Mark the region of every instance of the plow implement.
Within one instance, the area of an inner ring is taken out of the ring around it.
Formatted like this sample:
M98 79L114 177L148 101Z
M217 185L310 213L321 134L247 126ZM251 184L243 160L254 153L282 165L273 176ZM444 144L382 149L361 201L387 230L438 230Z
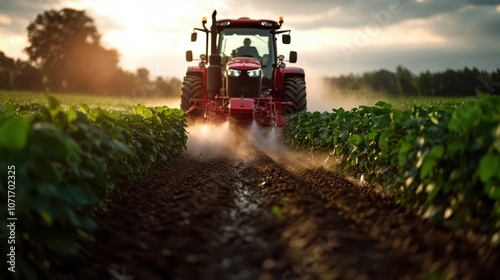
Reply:
M188 114L196 110L203 111L203 118L206 122L215 123L221 123L229 120L230 121L239 124L248 124L254 122L262 126L276 126L280 127L285 125L285 120L281 109L283 105L292 105L292 102L286 102L276 101L269 95L261 98L245 98L244 96L237 98L225 96L216 96L215 100L193 99L190 102L194 104L185 112Z

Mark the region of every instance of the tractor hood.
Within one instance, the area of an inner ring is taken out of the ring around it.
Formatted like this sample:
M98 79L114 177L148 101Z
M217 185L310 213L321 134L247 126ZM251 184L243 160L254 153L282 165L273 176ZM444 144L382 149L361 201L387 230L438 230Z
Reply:
M245 57L238 57L231 60L227 63L227 67L232 69L243 70L248 70L257 69L261 67L259 60L257 58Z

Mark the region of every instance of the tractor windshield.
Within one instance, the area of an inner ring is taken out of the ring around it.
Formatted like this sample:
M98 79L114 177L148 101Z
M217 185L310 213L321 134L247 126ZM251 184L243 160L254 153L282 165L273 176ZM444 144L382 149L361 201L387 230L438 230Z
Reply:
M263 86L267 86L272 79L273 65L275 60L274 47L274 35L268 30L249 28L228 28L221 31L220 36L219 48L224 66L231 58L242 56L258 58L262 66L263 74L264 77Z

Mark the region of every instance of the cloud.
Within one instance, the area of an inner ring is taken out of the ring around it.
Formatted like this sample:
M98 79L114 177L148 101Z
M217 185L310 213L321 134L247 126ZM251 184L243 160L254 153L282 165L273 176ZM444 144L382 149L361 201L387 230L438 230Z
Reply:
M17 0L13 1L7 0L0 0L0 10L3 15L8 17L10 22L8 26L0 24L0 39L4 34L26 35L26 29L30 22L34 21L37 15L46 10L55 8L59 6L58 0Z
M7 26L11 25L13 21L12 18L6 15L2 14L0 14L0 26L2 25Z
M499 39L500 35L500 14L490 7L484 6L465 6L455 13L446 15L434 21L434 24L431 26L435 32L449 37L465 39L466 40L487 40L493 38Z
M189 34L194 27L201 27L201 17L206 16L209 20L213 9L218 9L218 19L247 16L254 18L268 18L277 20L279 16L284 16L285 22L283 28L292 30L292 45L279 46L280 54L288 55L289 50L299 51L299 66L303 66L308 73L329 75L378 69L383 67L392 70L399 64L403 64L413 71L442 70L448 67L461 68L466 65L483 69L496 69L495 58L500 57L500 51L496 49L500 40L500 6L498 0L382 0L361 1L343 0L257 0L249 1L227 0L188 0L181 2L174 8L165 1L143 0L136 2L113 0L0 0L0 49L12 56L19 57L24 46L20 46L26 36L26 27L44 10L68 7L85 10L94 19L106 47L115 48L122 54L121 64L130 71L142 66L152 69L159 66L169 75L182 76L188 64L184 60L184 51L191 48L196 54L204 50L204 46L194 47L189 41ZM357 36L368 36L368 41L347 61L341 49L342 43L354 45ZM11 38L17 38L13 44Z
M290 23L294 25L296 29L315 29L321 27L329 27L352 28L366 24L373 19L373 14L380 13L389 10L389 6L394 5L398 6L401 12L392 16L389 24L395 24L402 21L414 19L424 19L439 15L454 13L467 6L494 6L489 8L494 10L495 6L499 4L497 0L428 0L424 1L408 0L375 0L371 1L331 0L308 1L298 0L277 1L255 0L246 6L257 7L265 7L264 12L282 15L291 20ZM314 14L314 20L309 22L293 21L292 19L299 19L303 17L309 17ZM342 12L333 15L328 12L333 10L342 10ZM481 16L475 19L481 21Z
M22 18L33 18L41 11L47 9L52 8L59 4L59 2L55 0L15 0L17 1L2 0L0 3L0 9L3 13L13 17Z
M403 48L401 46L389 48L387 47L373 47L369 50L361 52L352 57L351 61L347 62L341 52L335 49L330 50L326 53L310 52L312 51L299 52L299 60L297 65L304 68L307 76L337 76L343 74L354 73L361 74L365 72L384 68L393 72L399 64L406 66L414 73L419 73L428 70L432 72L437 71L443 71L448 68L455 69L461 69L467 66L471 68L474 67L481 69L493 70L499 68L497 61L494 60L498 55L498 51L493 49L484 50L479 56L477 50L464 48L458 49L452 49L442 46L412 46L408 45Z

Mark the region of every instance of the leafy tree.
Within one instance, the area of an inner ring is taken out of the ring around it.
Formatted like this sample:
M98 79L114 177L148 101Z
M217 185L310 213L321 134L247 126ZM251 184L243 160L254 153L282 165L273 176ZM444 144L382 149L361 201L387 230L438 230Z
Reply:
M157 77L156 81L158 95L162 96L171 97L178 97L181 90L181 81L177 78L174 77L166 80L161 77Z
M325 78L328 84L344 93L351 94L366 88L376 92L385 93L391 95L412 96L417 94L421 96L468 96L475 95L476 89L493 94L500 94L500 68L490 72L466 67L458 70L448 69L443 72L436 72L432 73L428 70L417 75L415 75L406 68L400 65L397 68L395 73L384 69L368 72L361 75L352 74L335 77Z
M495 70L497 71L492 72L492 79L494 83L500 83L500 68L498 69Z
M136 84L136 77L133 73L120 69L113 74L112 78L111 76L110 82L108 86L108 94L127 96L128 95L130 96L132 90Z
M492 84L492 93L495 94L500 95L500 68L493 72L492 72L491 76Z
M435 91L433 87L433 75L431 74L429 70L426 71L419 74L416 80L416 85L417 91L419 96L434 96L436 92Z
M34 67L29 63L25 61L17 60L16 63L16 74L13 79L12 84L13 88L20 90L39 91L43 91L43 86L42 79L43 81L43 76L42 72L38 69Z
M406 68L400 65L398 65L396 71L397 82L400 96L403 96L416 95L417 93L416 87L414 85L414 75Z
M148 69L144 68L138 68L136 71L137 78L139 79L140 83L144 85L149 84L149 77L150 73Z
M5 90L27 90L38 91L43 89L42 80L43 76L41 72L26 61L19 60L15 60L11 58L6 56L3 52L0 52L0 89Z
M0 52L0 89L7 90L8 90L12 89L11 82L11 78L13 70L14 72L15 66L15 61L11 58L7 57L3 52Z
M449 96L451 96L458 95L461 89L459 85L460 81L456 71L455 71L451 69L447 69L443 74L443 80L442 78L443 88L443 94Z
M392 95L397 95L398 91L397 77L394 73L389 71L385 69L381 69L374 72L370 72L369 78L370 76L369 82L370 88L374 91L379 92L383 92Z
M51 10L38 15L35 20L28 27L28 38L29 46L25 49L29 56L30 61L36 64L46 75L53 90L63 90L87 92L100 92L105 90L118 68L118 53L114 50L106 50L100 44L100 36L92 19L86 15L85 11L66 8L58 11Z

